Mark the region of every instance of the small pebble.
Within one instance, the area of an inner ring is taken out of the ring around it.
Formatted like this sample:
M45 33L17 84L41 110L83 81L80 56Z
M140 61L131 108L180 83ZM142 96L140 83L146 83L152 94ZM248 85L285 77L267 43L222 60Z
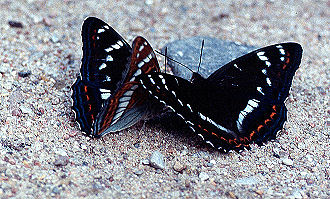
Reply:
M58 37L56 35L52 35L50 39L53 43L56 43L60 41Z
M205 165L208 167L213 167L214 165L214 164L210 162Z
M69 162L69 158L66 156L60 156L62 155L58 156L56 160L54 161L54 165L57 166L66 166Z
M180 173L184 172L182 171L186 169L186 165L185 165L178 161L177 160L173 166L173 169L178 172Z
M163 169L165 168L165 164L164 157L159 151L154 151L149 160L151 166L157 169Z
M135 174L138 176L142 175L144 172L143 170L138 170L134 171L134 175Z
M21 110L23 114L32 114L32 112L33 112L31 108L23 106L20 106L20 110Z
M282 161L283 164L288 166L292 166L293 165L293 161L292 160L288 158L284 158Z
M8 21L9 26L15 28L23 28L23 24L21 22L17 21Z
M150 163L148 159L144 159L143 161L142 159L142 164L147 165L151 164Z
M199 174L199 178L203 181L205 181L209 179L209 175L205 172L202 172Z
M20 116L22 116L22 112L19 108L17 109L13 109L12 114L14 116L22 117Z
M18 72L18 76L21 77L25 78L26 77L27 77L31 75L31 71L29 69L28 71L24 71Z

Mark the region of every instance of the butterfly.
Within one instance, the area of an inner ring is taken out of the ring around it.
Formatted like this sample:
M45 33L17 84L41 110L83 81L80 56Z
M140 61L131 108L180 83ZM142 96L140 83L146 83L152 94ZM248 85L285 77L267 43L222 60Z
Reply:
M296 43L282 43L259 49L238 58L223 66L206 78L203 77L197 73L193 73L191 81L176 76L159 72L154 72L147 74L141 74L138 78L142 86L156 102L160 103L170 109L183 119L190 129L203 139L207 143L213 147L222 151L250 149L250 144L255 143L261 145L269 140L275 139L278 131L282 129L283 125L287 118L287 110L284 102L288 96L293 77L300 64L302 55L302 49L300 45Z
M149 43L142 37L138 37L133 41L132 48L129 45L116 31L100 19L93 17L89 17L84 22L82 28L83 54L80 74L75 82L72 86L73 93L72 94L73 104L72 108L76 114L76 119L82 131L89 136L96 137L100 137L108 133L122 130L133 125L145 117L148 112L147 95L143 89L139 87L139 83L135 78L141 74L148 74L152 72L158 72L160 69L154 52Z

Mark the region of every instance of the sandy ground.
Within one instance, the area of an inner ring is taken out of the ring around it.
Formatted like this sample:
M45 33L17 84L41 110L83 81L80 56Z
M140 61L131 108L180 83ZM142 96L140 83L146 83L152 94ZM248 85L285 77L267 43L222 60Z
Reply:
M135 1L86 1L0 0L0 139L0 198L80 198L112 198L116 197L127 198L330 198L329 172L329 68L329 0L266 1L247 0L243 1L208 1L163 1L157 0ZM157 49L174 40L199 35L204 35L234 41L253 46L263 46L286 41L294 41L300 43L304 49L302 63L294 79L290 95L287 101L288 117L284 130L280 133L277 140L262 147L253 146L251 150L237 153L222 154L207 147L198 137L192 136L188 131L165 126L158 122L140 123L127 130L95 140L83 136L76 125L71 108L70 87L78 73L82 53L80 32L83 19L88 16L96 16L107 22L129 41L138 35L142 35ZM166 162L165 170L157 169L143 163L155 150L164 155ZM23 28L10 27L9 21L22 22ZM30 75L25 77L23 72L29 71Z

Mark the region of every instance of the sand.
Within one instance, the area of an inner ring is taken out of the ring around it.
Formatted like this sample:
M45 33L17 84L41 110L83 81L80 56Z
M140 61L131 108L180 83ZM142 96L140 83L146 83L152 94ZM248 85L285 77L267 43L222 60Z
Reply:
M329 1L301 1L251 1L197 1L193 0L173 1L148 0L144 1L83 1L65 0L61 1L23 0L11 1L1 0L0 49L0 198L85 198L304 198L330 198L329 173L329 64ZM82 48L80 32L83 21L86 16L96 16L107 22L130 42L137 35L144 36L156 50L174 40L200 35L209 36L253 46L263 46L288 41L295 41L303 46L304 52L301 65L295 76L287 103L288 119L276 141L268 143L264 147L252 146L251 150L240 153L232 152L225 155L211 149L196 136L191 136L190 132L180 128L166 127L158 122L147 122L144 127L142 122L129 129L97 139L93 139L83 136L76 123L71 108L70 88L79 70ZM165 157L165 169L156 169L147 164L147 160L156 150ZM21 22L16 24L11 21Z

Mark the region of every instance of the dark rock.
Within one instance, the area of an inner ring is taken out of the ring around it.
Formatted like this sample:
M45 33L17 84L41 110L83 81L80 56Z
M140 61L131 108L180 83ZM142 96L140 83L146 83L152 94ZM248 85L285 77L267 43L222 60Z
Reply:
M23 28L23 24L21 22L17 21L8 21L9 26L15 28Z
M203 77L207 78L211 74L220 68L234 59L239 57L253 50L257 49L257 47L250 46L238 44L234 42L221 40L219 39L208 37L197 36L181 40L177 40L173 42L166 45L162 50L163 54L167 46L167 56L185 65L197 73L200 58L201 46L203 39L204 41L204 45L201 66L199 72ZM171 69L175 75L190 80L192 74L189 70L182 66L168 59L168 64Z
M29 77L27 76L31 75L31 71L29 69L28 71L24 71L18 72L18 76L25 78L23 77Z

